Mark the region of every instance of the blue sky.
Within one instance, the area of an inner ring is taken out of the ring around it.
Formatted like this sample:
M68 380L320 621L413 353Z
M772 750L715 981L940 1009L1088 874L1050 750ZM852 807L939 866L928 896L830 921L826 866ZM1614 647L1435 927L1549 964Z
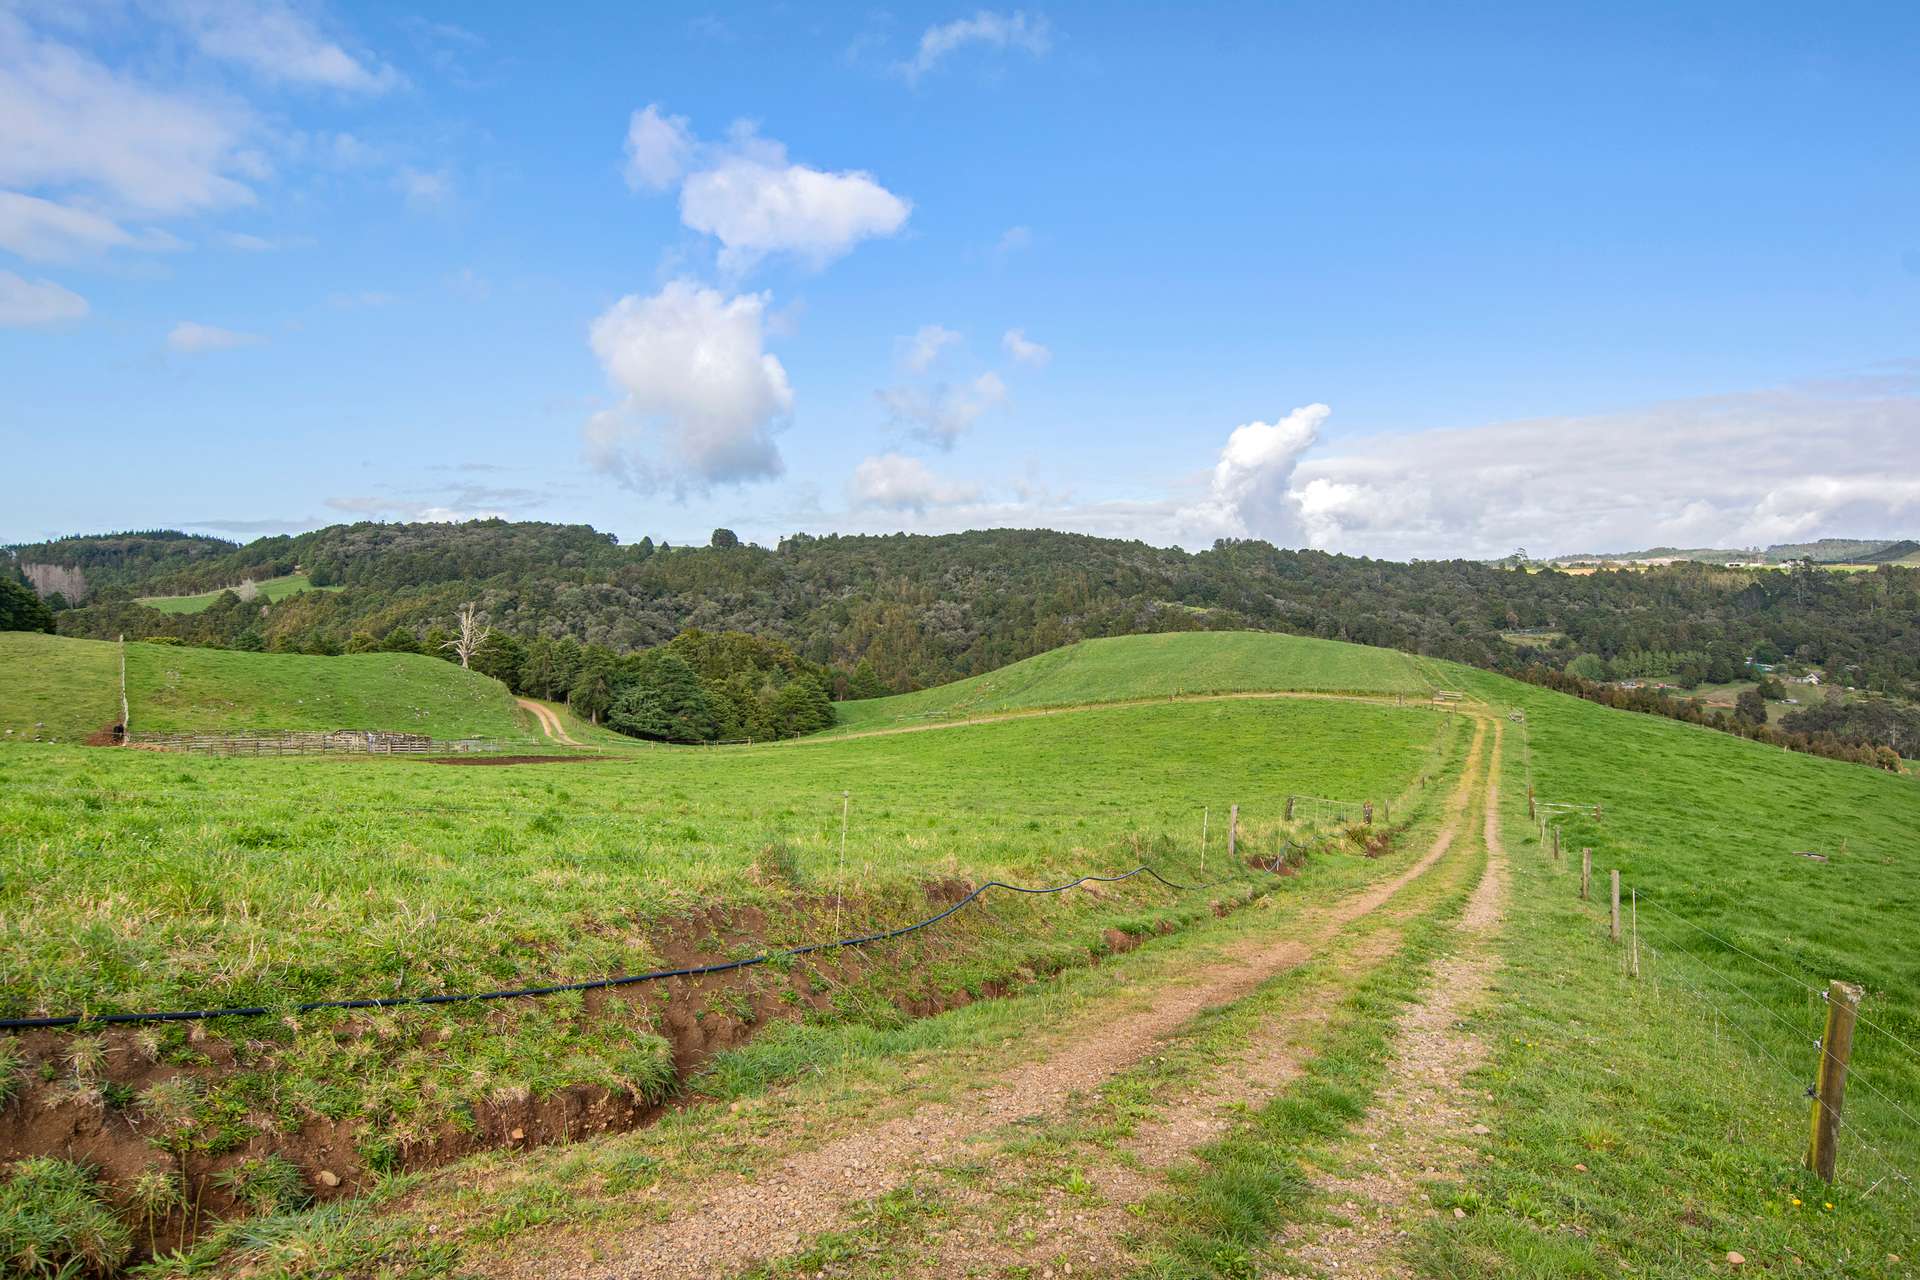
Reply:
M685 542L724 524L765 543L785 533L1048 525L1199 547L1222 535L1396 557L1715 544L1920 532L1920 13L1911 6L1332 6L758 7L449 5L0 0L0 451L29 483L9 485L0 540L161 525L248 537L358 518L538 517Z

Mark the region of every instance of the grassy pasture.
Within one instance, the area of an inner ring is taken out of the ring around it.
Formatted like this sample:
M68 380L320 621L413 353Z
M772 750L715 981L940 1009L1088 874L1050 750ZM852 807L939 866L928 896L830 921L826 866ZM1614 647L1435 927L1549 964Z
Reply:
M1108 931L1209 918L1208 901L1274 888L1311 895L1382 872L1379 863L1331 855L1287 882L1220 863L1225 805L1243 804L1243 850L1274 850L1284 794L1397 798L1465 739L1458 721L1426 709L1306 701L1112 706L1071 716L798 745L646 751L608 760L505 769L352 758L240 760L47 746L0 748L0 1008L10 1013L191 1007L473 989L613 974L660 964L663 931L716 909L726 919L762 918L761 935L776 946L913 920L929 913L928 882L996 877L1028 885L1149 862L1177 879L1226 879L1207 893L1177 893L1142 879L1044 899L1002 897L888 949L867 974L826 968L834 1006L814 1021L895 1024L894 998L963 991L1083 962ZM385 1169L403 1145L444 1131L493 1098L549 1097L571 1085L658 1089L668 1059L651 1021L666 1005L593 1005L571 995L542 1001L163 1027L138 1042L105 1037L110 1064L150 1053L164 1070L231 1058L235 1067L195 1097L184 1132L196 1159L215 1160L266 1133L294 1134L316 1117L356 1127L360 1167ZM1201 806L1214 810L1212 863L1203 869L1199 849ZM695 1007L695 1018L741 1015L720 992ZM839 851L842 792L852 793L843 881ZM137 645L163 663L183 651ZM715 935L701 954L736 954ZM755 970L756 981L784 984L781 971Z
M852 731L935 722L1003 712L1089 704L1131 698L1279 690L1425 696L1430 688L1412 657L1396 652L1306 637L1250 632L1203 632L1094 639L1055 650L981 676L908 694L839 704L839 729Z
M169 614L191 614L203 611L220 598L225 589L190 595L145 597L137 599L139 603ZM303 572L257 581L261 600L275 602L309 590L336 591L342 589L336 586L314 587Z
M1306 701L1106 708L1080 715L821 744L646 753L626 760L501 769L345 759L240 760L77 749L16 750L0 757L5 871L0 898L9 943L0 959L0 1005L14 1012L78 1005L101 1009L322 998L373 987L456 988L516 975L588 974L647 964L646 926L714 899L775 905L784 890L751 874L760 848L778 838L790 848L796 883L818 889L836 882L842 791L852 793L847 852L850 882L887 888L950 875L1030 880L1126 859L1133 840L1170 839L1183 864L1197 860L1203 804L1214 809L1215 857L1225 806L1239 801L1248 825L1272 824L1285 793L1389 798L1420 770L1443 719L1429 711Z
M1460 673L1466 687L1526 710L1528 750L1508 753L1506 841L1517 872L1502 998L1483 1020L1494 1055L1475 1081L1504 1101L1487 1162L1436 1205L1461 1207L1467 1221L1427 1232L1417 1269L1434 1277L1643 1275L1675 1280L1720 1270L1730 1249L1770 1275L1908 1276L1920 1211L1920 1191L1898 1180L1920 1174L1920 786L1911 778L1782 751L1662 719L1618 712L1477 673ZM1800 1168L1824 1009L1814 993L1833 977L1859 982L1867 992L1854 1050L1838 1185L1827 1189ZM1605 933L1606 872L1615 866L1638 896L1643 977L1634 982ZM1603 816L1562 819L1566 863L1551 863L1524 814L1528 780L1541 799L1603 804ZM1593 848L1596 901L1577 901L1578 850Z
M482 737L529 738L537 731L500 682L424 655L379 653L332 657L248 652L130 642L127 647L128 690L134 738L143 733L237 730L306 730L361 729L425 733L437 738Z
M0 742L41 741L74 742L119 720L119 646L111 642L63 638L35 632L0 632Z

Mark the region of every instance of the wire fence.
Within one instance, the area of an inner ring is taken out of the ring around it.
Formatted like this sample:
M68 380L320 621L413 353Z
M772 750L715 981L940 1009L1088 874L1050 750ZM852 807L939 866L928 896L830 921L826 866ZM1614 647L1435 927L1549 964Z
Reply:
M1891 1189L1920 1209L1920 1177L1912 1163L1893 1153L1920 1150L1920 1099L1902 1100L1920 1077L1920 1049L1862 1012L1855 1020L1881 1037L1856 1041L1841 1074L1842 1088L1855 1096L1835 1106L1813 1080L1824 1063L1828 991L1775 959L1728 936L1730 929L1707 925L1633 884L1620 887L1621 900L1607 904L1611 920L1628 911L1618 934L1621 972L1646 982L1657 999L1676 991L1710 1021L1717 1035L1724 1028L1760 1064L1758 1092L1791 1132L1793 1103L1806 1103L1810 1115L1827 1117L1839 1137L1837 1180L1860 1188L1863 1199ZM1785 1010L1797 999L1806 1016L1798 1019Z

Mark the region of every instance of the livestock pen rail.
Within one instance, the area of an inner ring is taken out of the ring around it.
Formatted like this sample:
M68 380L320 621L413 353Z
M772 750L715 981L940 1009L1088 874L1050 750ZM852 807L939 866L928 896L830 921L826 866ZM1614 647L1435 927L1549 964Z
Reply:
M499 752L504 745L497 739L475 738L440 740L421 734L355 730L328 731L246 731L144 734L128 742L141 748L234 756L272 756L329 754L434 755Z

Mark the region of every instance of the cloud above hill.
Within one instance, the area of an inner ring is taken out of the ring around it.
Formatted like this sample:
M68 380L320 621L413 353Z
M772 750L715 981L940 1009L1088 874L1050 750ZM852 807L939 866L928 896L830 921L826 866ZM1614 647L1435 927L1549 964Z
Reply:
M625 396L617 406L594 414L586 427L587 460L598 469L639 490L701 491L714 485L774 478L785 469L774 436L793 408L794 396L782 363L765 349L767 294L732 295L683 279L651 296L624 296L591 324L590 344L609 379Z
M772 254L789 254L816 270L844 255L862 240L893 235L905 225L912 203L888 190L872 174L861 170L829 171L791 161L783 144L760 136L750 122L736 122L722 141L705 143L696 138L686 117L667 115L657 103L631 115L625 144L627 181L634 190L666 191L679 183L682 224L720 241L719 265L728 272L745 272Z

